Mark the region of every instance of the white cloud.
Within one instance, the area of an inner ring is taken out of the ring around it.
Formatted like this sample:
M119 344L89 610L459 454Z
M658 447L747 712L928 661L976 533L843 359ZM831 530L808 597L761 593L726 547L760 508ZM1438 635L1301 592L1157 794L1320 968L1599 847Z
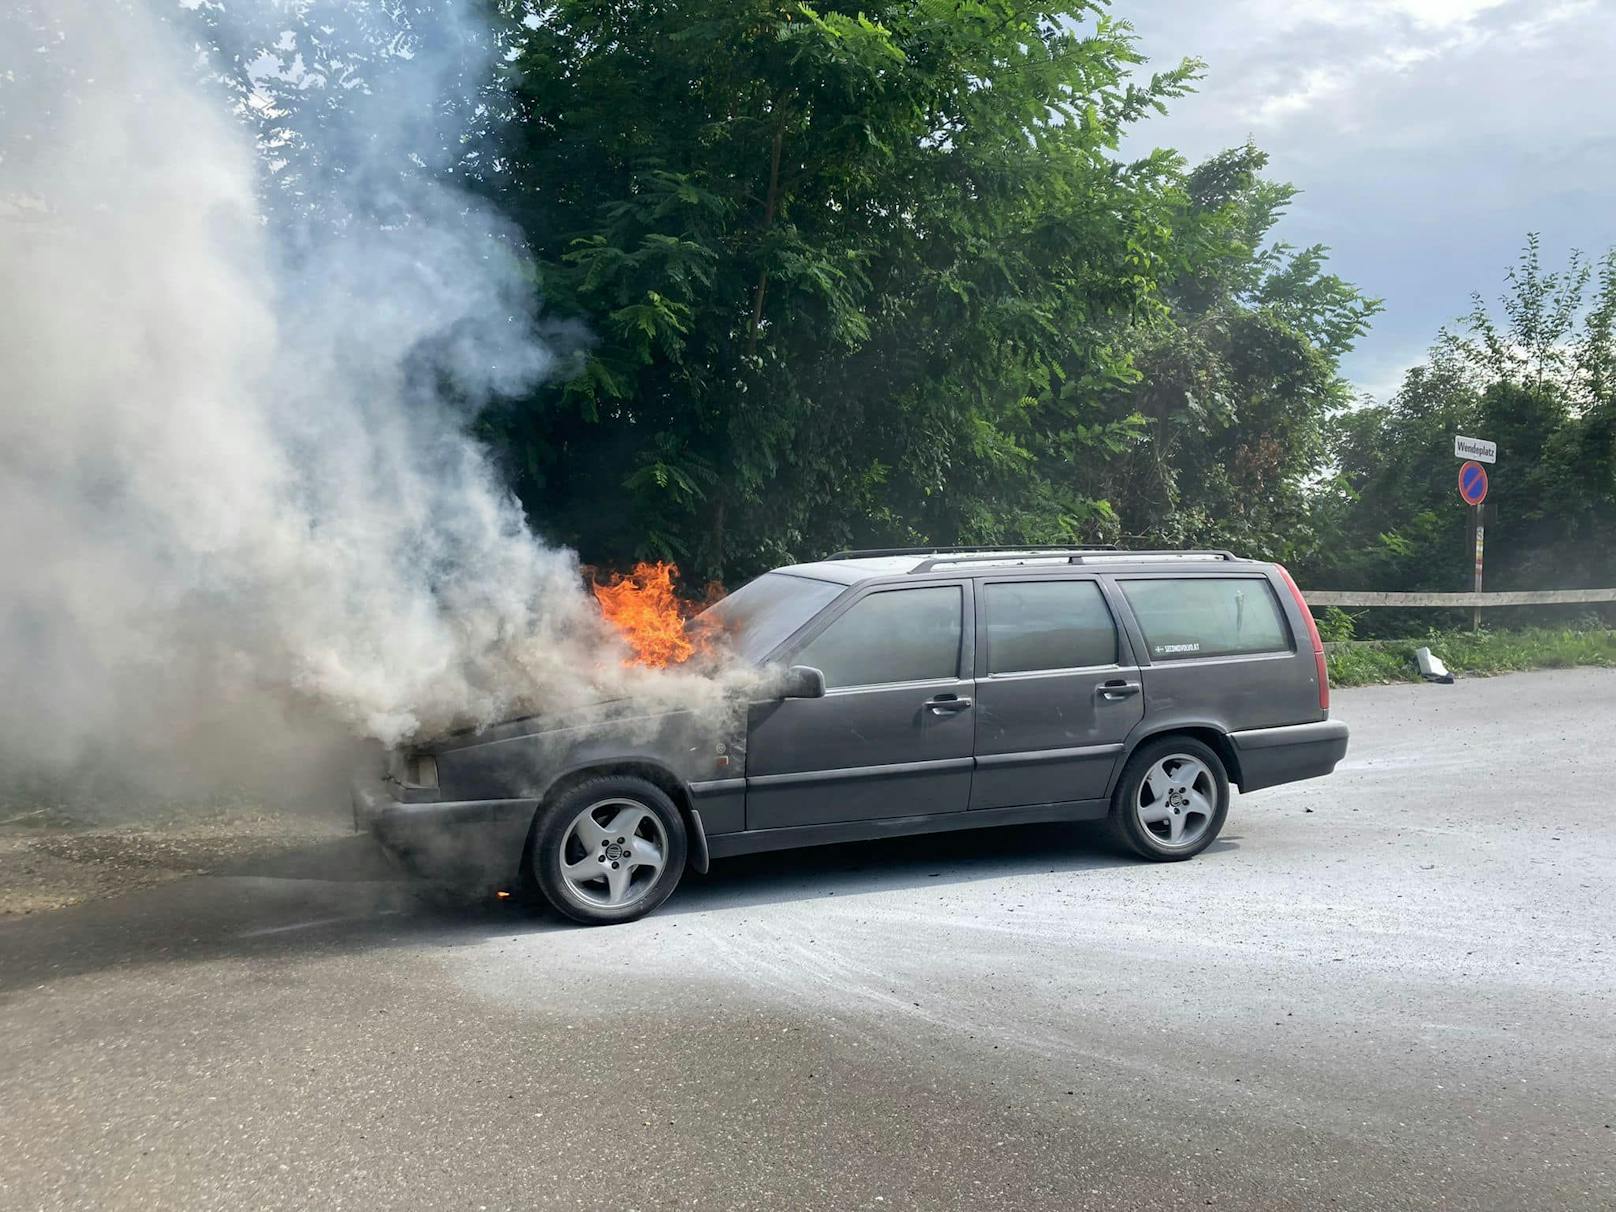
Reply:
M1356 73L1338 66L1331 65L1308 68L1302 74L1300 79L1289 89L1259 99L1252 114L1252 120L1258 127L1269 127L1287 120L1300 113L1338 97L1354 81Z
M1616 3L1611 0L1222 0L1116 0L1115 12L1135 24L1144 52L1159 64L1188 55L1206 59L1209 73L1198 94L1177 104L1168 118L1147 124L1131 143L1175 146L1193 160L1251 138L1272 155L1271 174L1303 190L1282 232L1292 242L1330 244L1333 268L1388 304L1350 366L1361 382L1384 389L1445 322L1466 311L1471 290L1493 295L1528 230L1542 231L1547 255L1558 257L1573 245L1598 254L1616 240L1608 222L1609 198L1616 193L1616 143L1607 116L1616 110L1616 74L1608 71L1608 49L1616 45Z
M1512 0L1257 0L1253 3L1248 1L1247 6L1271 28L1287 29L1310 24L1319 24L1342 28L1383 28L1390 21L1405 23L1422 30L1442 30L1468 25L1484 14L1507 4Z
M1467 25L1485 12L1501 7L1507 0L1386 0L1386 3L1357 6L1372 12L1377 9L1393 11L1406 17L1422 28L1444 29Z

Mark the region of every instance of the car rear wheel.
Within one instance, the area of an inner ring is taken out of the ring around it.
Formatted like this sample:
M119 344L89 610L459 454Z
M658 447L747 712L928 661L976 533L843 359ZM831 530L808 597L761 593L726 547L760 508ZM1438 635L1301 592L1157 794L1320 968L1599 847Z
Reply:
M1108 825L1117 841L1136 854L1155 861L1179 861L1197 855L1216 839L1226 818L1229 802L1229 786L1226 768L1211 747L1189 737L1168 737L1145 744L1131 758L1114 793Z
M687 833L673 800L652 782L633 776L606 775L594 777L570 787L542 809L529 854L533 877L544 897L562 914L585 924L606 924L632 920L650 912L668 898L678 883L686 863Z

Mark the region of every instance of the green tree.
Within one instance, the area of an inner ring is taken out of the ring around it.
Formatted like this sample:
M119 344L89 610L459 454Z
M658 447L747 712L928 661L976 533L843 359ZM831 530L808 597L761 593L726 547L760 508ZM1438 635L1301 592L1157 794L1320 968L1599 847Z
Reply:
M331 200L403 207L427 197L409 179L438 176L471 183L515 221L534 258L533 287L574 356L545 388L484 415L480 424L539 530L604 563L671 555L700 577L730 576L851 543L1113 539L1228 544L1253 553L1289 555L1306 543L1306 486L1324 465L1323 425L1348 399L1336 365L1378 306L1324 270L1323 248L1294 249L1273 236L1294 191L1260 177L1266 157L1248 145L1189 170L1167 150L1128 163L1117 150L1128 125L1189 87L1193 63L1140 81L1132 35L1094 0L1042 5L1013 0L918 0L876 8L770 0L637 2L496 0L485 24L451 17L429 0L307 0L254 25L215 0L199 5L218 70L259 132L273 212L289 223L344 223ZM353 146L368 106L424 111L409 139ZM423 76L456 82L445 105L412 107L408 88Z
M1616 571L1616 406L1616 339L1616 252L1592 267L1574 253L1563 270L1546 271L1535 234L1510 272L1497 316L1478 295L1457 331L1442 331L1426 363L1411 369L1391 402L1349 414L1338 423L1335 449L1339 472L1318 494L1315 513L1321 545L1312 565L1320 587L1456 590L1470 587L1469 511L1457 497L1453 436L1461 433L1497 442L1498 462L1490 469L1489 504L1495 507L1485 552L1488 588L1543 588L1609 585Z
M1127 337L1137 381L1110 395L1110 417L1136 416L1143 422L1140 438L1111 459L1092 465L1086 490L1113 503L1121 536L1158 545L1203 544L1230 546L1245 554L1292 558L1308 544L1308 487L1327 464L1326 427L1350 402L1350 389L1339 373L1339 362L1381 306L1324 269L1327 250L1320 245L1298 249L1273 238L1275 228L1295 194L1294 188L1261 178L1267 155L1249 145L1216 155L1189 173L1178 190L1172 219L1172 273L1163 288L1166 310L1154 323L1136 326Z
M487 419L535 525L601 559L674 555L708 576L736 574L852 541L1074 537L1091 532L1108 514L1072 469L1121 449L1135 423L1094 408L1093 400L1135 378L1120 332L1160 310L1159 284L1170 267L1177 170L1168 152L1125 164L1115 153L1123 129L1187 87L1191 64L1135 83L1128 76L1140 61L1127 28L1086 0L1046 5L1014 0L923 0L883 5L781 3L777 0L561 0L550 5L508 0L498 5L508 80L489 110L500 155L479 164L481 186L520 224L537 258L537 284L551 308L586 324L594 341L572 376Z

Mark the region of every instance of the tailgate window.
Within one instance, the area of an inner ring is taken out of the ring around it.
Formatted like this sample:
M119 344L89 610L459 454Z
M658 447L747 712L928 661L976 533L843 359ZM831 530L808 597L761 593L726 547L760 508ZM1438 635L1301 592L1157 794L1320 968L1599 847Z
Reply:
M1123 580L1119 583L1144 635L1152 661L1291 651L1291 639L1273 591L1266 578L1227 578L1197 577Z

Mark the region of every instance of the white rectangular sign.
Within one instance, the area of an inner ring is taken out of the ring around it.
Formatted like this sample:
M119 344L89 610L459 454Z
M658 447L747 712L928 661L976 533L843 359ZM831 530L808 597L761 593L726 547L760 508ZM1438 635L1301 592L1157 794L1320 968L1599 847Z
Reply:
M1454 451L1455 457L1491 464L1496 462L1497 447L1495 443L1463 436L1454 436Z

